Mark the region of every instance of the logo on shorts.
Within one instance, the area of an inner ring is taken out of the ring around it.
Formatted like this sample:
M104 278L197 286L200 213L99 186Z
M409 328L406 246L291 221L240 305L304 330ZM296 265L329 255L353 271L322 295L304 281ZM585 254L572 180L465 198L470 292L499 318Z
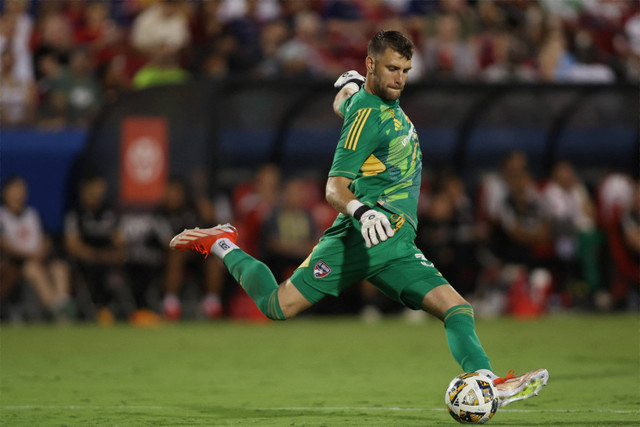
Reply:
M421 260L421 264L425 266L426 267L434 267L434 264L427 259L422 253L416 253L415 256L417 259Z
M314 277L319 278L323 278L330 274L332 270L331 269L327 264L322 261L318 261L314 268Z

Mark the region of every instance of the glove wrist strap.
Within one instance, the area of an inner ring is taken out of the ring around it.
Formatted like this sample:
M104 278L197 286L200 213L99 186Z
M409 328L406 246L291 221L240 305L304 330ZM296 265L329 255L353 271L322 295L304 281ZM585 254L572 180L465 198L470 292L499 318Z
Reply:
M363 205L354 211L353 217L357 220L360 221L360 220L364 213L370 210L371 209L369 206Z
M346 207L347 213L359 221L363 214L365 212L371 208L359 201L360 200L355 199L349 202Z

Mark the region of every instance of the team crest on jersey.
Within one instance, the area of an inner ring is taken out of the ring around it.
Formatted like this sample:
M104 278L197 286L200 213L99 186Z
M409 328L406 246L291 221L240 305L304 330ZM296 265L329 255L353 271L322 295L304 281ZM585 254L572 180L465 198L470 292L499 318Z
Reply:
M314 268L314 277L317 278L323 278L330 274L332 270L331 269L326 263L322 261L318 261Z

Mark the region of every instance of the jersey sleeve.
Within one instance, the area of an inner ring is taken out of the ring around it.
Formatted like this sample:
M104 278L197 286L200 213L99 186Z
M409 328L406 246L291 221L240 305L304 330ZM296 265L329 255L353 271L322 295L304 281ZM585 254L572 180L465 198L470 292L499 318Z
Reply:
M374 152L380 142L378 134L380 128L379 123L379 115L375 113L373 108L364 107L362 108L353 108L357 106L351 106L351 109L344 109L347 113L342 129L340 138L337 146L329 176L343 176L354 180L358 175L361 168L366 159ZM340 107L349 106L345 101Z

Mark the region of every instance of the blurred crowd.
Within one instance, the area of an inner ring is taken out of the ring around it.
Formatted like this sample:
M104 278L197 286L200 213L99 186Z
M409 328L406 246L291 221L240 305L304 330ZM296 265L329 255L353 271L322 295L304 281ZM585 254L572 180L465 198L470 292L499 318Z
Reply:
M76 202L66 214L63 233L57 241L46 236L37 211L28 205L28 187L24 179L16 177L3 181L0 214L0 315L4 321L39 320L95 320L106 325L122 319L142 324L185 318L235 318L264 319L216 257L169 251L168 244L172 236L185 228L206 227L229 221L239 228L239 246L268 264L278 281L283 281L303 262L323 232L334 220L337 212L324 201L324 180L285 176L276 165L265 164L250 178L215 198L194 197L188 183L176 178L169 179L162 202L153 211L117 208L109 203L107 181L99 175L86 175L78 182ZM588 188L570 162L557 162L549 176L534 180L524 154L515 151L504 158L500 170L485 175L477 189L469 189L459 177L445 171L424 180L420 201L417 245L451 283L472 302L479 316L511 315L529 317L565 310L639 310L640 293L640 182L619 172L607 175L593 188ZM360 313L369 320L403 308L383 297L370 283L356 283L341 298L328 298L312 309L318 312Z
M416 46L410 81L503 82L558 82L607 83L640 80L640 6L636 0L185 0L3 0L0 21L0 120L3 127L36 125L47 128L88 125L103 104L115 101L121 93L153 86L180 83L192 79L220 79L237 76L261 79L298 78L333 79L349 68L363 72L367 40L379 29L397 29L409 34Z

